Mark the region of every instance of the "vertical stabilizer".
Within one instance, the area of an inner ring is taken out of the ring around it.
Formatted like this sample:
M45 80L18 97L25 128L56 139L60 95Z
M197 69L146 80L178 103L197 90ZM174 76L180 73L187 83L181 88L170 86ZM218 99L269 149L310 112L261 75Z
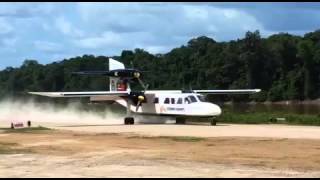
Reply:
M109 77L110 92L111 91L125 91L130 87L126 87L129 86L119 77ZM120 69L125 69L125 68L124 64L111 58L109 58L109 71Z
M124 64L111 58L109 58L109 71L119 69L125 69L125 68Z

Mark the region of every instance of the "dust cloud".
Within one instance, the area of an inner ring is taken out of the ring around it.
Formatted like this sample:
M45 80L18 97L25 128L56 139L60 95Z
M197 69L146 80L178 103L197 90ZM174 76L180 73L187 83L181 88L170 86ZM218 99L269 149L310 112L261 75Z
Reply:
M63 106L58 106L49 102L45 103L42 102L40 103L33 100L21 101L23 100L12 100L9 99L0 101L0 122L4 123L8 123L14 121L21 122L25 122L29 120L32 122L42 123L41 122L47 123L66 124L89 124L87 125L96 124L123 124L123 115L118 113L113 112L107 108L103 111L99 112L91 110L84 110L80 102L69 103Z
M26 101L22 100L17 100L8 99L0 101L0 125L6 124L7 125L11 124L11 122L26 122L30 120L33 124L48 124L57 125L99 125L122 124L124 123L123 120L125 116L125 113L121 113L114 111L108 107L110 106L105 104L105 108L96 108L90 105L86 105L86 107L92 107L90 108L84 108L84 105L79 102L69 102L63 106L55 104L48 102L37 102L31 99ZM151 116L133 115L135 119L135 123L142 124L157 124L170 123L175 122L174 118L167 117ZM124 107L116 107L119 108L123 108L125 111Z

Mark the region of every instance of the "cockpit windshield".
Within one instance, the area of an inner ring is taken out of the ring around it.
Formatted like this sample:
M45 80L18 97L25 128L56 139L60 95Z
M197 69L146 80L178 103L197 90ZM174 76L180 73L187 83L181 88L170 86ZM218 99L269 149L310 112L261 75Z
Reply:
M197 100L194 96L190 95L191 96L188 96L191 101L191 103L193 103L197 102Z
M197 96L200 102L206 102L206 100L205 96L197 95L199 96Z

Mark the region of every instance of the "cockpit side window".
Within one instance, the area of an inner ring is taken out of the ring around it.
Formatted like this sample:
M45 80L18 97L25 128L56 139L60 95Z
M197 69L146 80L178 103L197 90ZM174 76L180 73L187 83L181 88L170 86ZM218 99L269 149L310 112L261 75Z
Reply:
M193 96L188 96L190 99L192 103L197 102L197 99Z
M198 95L197 98L198 96L199 101L204 102L206 102L206 100L205 96Z
M191 103L188 97L185 97L184 102L186 104L190 104Z

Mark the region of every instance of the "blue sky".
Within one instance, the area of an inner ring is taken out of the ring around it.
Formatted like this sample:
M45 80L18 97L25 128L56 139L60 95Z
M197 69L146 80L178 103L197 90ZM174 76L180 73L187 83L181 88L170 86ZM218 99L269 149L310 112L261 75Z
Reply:
M1 3L0 4L0 55L1 59L0 69L10 66L19 67L25 59L34 59L43 64L85 54L112 56L120 54L122 50L132 50L136 48L142 48L152 53L165 53L186 43L192 38L204 35L219 41L227 41L244 37L246 31L260 30L263 37L280 32L288 32L292 34L301 35L307 32L317 30L320 24L320 3L260 3L256 2L250 3L204 2L199 3L100 3L10 3Z

